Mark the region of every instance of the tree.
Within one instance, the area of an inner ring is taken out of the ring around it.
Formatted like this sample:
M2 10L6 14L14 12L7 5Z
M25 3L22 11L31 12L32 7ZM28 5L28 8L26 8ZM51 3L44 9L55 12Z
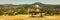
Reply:
M17 10L18 14L27 14L27 9L23 8L21 8Z

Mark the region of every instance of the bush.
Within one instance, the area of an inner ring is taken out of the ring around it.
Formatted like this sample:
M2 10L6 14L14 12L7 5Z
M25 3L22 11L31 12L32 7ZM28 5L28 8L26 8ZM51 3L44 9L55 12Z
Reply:
M52 10L48 10L46 14L44 15L54 15L54 11Z

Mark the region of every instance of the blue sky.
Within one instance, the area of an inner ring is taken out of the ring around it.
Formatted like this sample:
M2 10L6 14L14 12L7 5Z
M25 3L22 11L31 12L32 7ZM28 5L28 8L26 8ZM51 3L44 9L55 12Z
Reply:
M40 2L46 4L60 4L60 0L0 0L0 4L31 4L36 2Z

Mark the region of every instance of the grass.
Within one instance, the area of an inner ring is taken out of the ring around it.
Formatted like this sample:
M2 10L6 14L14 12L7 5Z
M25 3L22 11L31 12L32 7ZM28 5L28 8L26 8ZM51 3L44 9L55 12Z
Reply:
M35 17L36 18L31 17L28 15L20 15L10 16L6 15L8 16L0 16L0 20L60 20L60 15L58 16L54 15L56 16L44 16L43 18L39 17L41 18Z

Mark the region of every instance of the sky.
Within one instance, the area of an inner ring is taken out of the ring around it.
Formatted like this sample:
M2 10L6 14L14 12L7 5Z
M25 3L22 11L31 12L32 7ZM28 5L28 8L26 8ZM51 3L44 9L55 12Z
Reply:
M60 0L0 0L0 4L33 4L31 3L39 2L45 4L60 4Z

